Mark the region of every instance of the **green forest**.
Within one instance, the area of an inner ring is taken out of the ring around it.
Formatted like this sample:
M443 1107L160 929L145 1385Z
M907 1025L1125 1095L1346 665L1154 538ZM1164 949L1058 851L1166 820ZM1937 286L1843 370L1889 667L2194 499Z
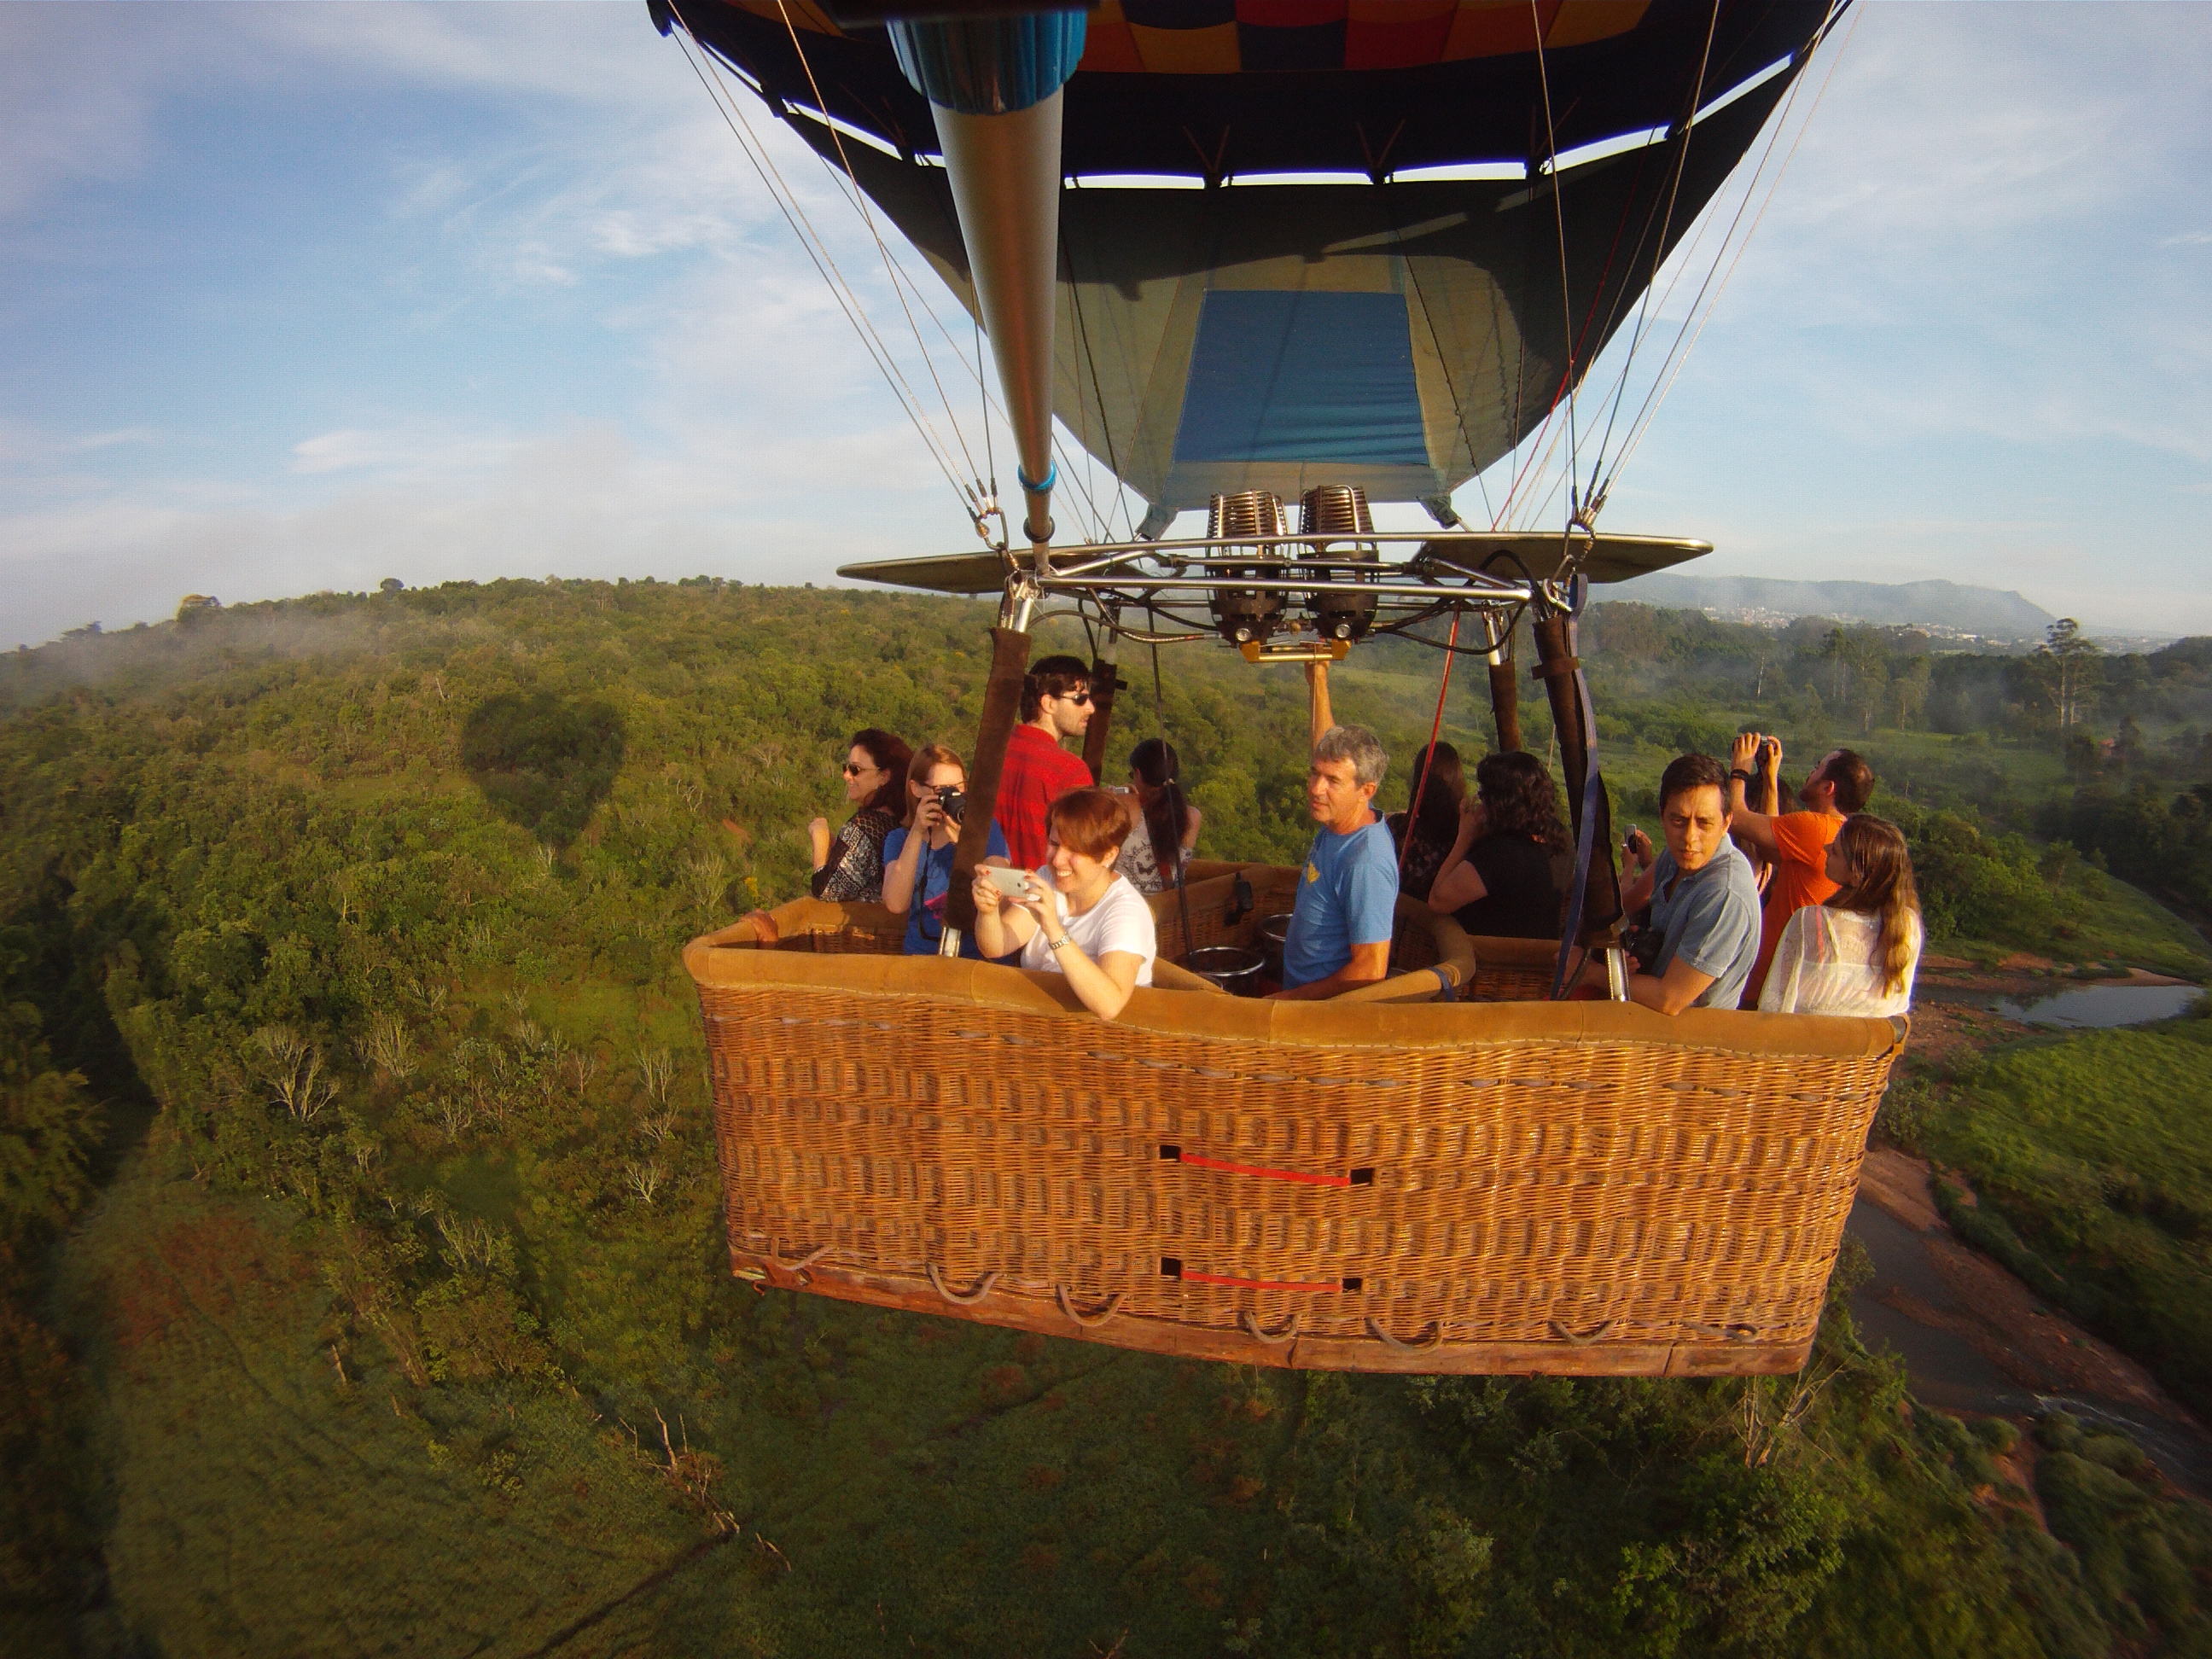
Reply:
M1673 1382L1346 1377L1181 1361L757 1289L728 1275L696 1002L678 957L689 937L805 890L805 820L837 812L846 737L872 724L965 750L980 703L990 606L872 592L753 587L702 577L682 582L510 581L220 607L0 657L0 1651L24 1654L1883 1656L2212 1655L2212 1510L2161 1480L2131 1441L2063 1416L1964 1421L1916 1403L1900 1363L1863 1345L1844 1299L1864 1258L1848 1246L1813 1364L1797 1378ZM2032 656L1965 654L1911 630L1802 622L1778 633L1614 602L1583 625L1616 819L1649 825L1665 760L1753 727L1784 736L1789 771L1847 742L1881 775L1875 804L1911 836L1936 952L1990 963L2027 951L2062 975L2140 967L2204 981L2212 899L2212 641L2120 658L2064 633ZM1877 1131L1973 1183L1977 1242L2205 1411L2212 1408L2212 1018L2035 1039L1902 1070ZM1139 738L1165 730L1205 817L1204 855L1291 860L1304 849L1304 691L1297 673L1188 646L1125 658L1109 774ZM1399 641L1361 645L1334 675L1335 708L1407 757L1427 736L1445 658ZM1444 695L1444 733L1471 756L1489 746L1480 660Z

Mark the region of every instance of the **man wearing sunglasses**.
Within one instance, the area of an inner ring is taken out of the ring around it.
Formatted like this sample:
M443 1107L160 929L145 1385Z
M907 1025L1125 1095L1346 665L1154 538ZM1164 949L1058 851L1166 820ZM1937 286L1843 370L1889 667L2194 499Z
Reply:
M1060 746L1065 738L1082 739L1093 713L1089 669L1080 659L1067 654L1042 658L1025 676L1020 709L1023 723L1013 732L1006 750L994 817L1006 841L1012 866L1024 870L1040 868L1048 857L1047 812L1053 800L1072 790L1093 787L1095 781L1080 758Z

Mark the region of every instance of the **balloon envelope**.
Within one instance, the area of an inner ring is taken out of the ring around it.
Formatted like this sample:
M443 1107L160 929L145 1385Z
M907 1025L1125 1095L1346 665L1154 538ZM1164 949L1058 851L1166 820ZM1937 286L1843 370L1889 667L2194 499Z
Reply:
M1054 404L1059 418L1091 454L1155 507L1154 523L1219 493L1261 488L1292 499L1318 482L1359 484L1374 501L1441 499L1533 433L1636 307L1653 274L1757 137L1831 14L1826 0L1110 0L1091 15L1085 53L1066 90ZM880 30L842 31L812 7L768 0L690 0L675 9L693 33L743 70L808 143L854 177L973 313L965 253L926 102L903 82ZM1474 180L1399 179L1407 168L1502 161L1531 164L1526 177ZM1555 172L1533 165L1559 151L1659 129L1650 142ZM1115 173L1188 173L1205 188L1100 188ZM1251 175L1291 169L1354 173L1347 182L1264 183ZM876 137L898 154L833 137L815 108Z

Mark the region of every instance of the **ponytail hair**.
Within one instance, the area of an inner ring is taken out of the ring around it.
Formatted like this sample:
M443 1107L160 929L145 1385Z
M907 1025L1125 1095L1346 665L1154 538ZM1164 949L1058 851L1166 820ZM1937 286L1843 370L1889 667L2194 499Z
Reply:
M1902 991L1921 927L1920 906L1907 844L1902 832L1889 821L1863 812L1849 817L1835 837L1852 880L1827 902L1830 908L1877 917L1880 934L1876 963L1886 994Z
M1179 757L1172 745L1158 737L1145 739L1134 746L1130 757L1131 769L1152 795L1144 805L1143 812L1156 863L1170 884L1179 884L1183 859L1182 839L1189 812L1178 780Z

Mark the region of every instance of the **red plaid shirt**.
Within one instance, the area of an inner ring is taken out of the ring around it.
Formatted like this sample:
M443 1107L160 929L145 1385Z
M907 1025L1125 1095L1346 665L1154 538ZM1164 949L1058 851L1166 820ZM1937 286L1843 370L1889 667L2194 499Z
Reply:
M1010 738L1000 778L994 817L1006 842L1011 861L1015 868L1033 870L1045 864L1048 848L1047 810L1053 800L1071 790L1092 787L1094 781L1081 758L1061 749L1039 728L1027 724L1017 727Z

